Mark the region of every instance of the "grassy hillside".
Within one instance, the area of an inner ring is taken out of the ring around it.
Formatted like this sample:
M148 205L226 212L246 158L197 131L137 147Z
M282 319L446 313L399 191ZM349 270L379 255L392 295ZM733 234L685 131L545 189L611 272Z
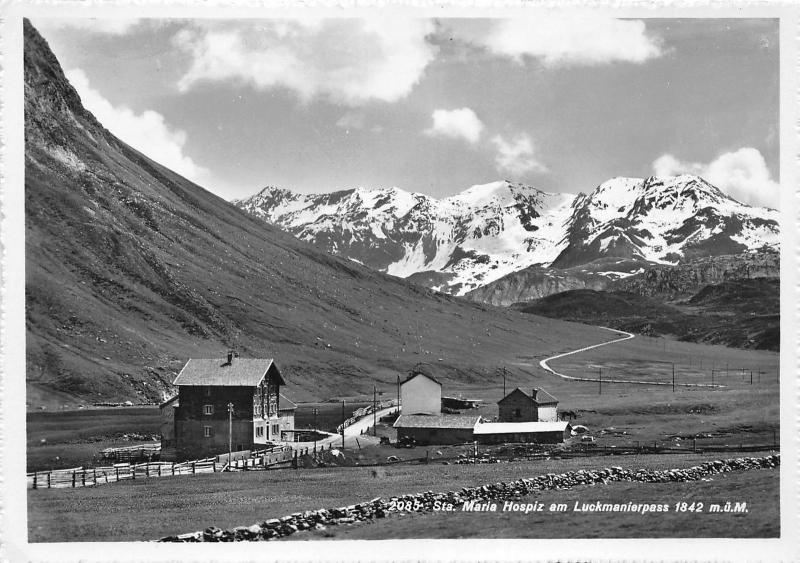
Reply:
M110 400L152 401L160 399L188 357L221 357L229 346L237 348L243 356L275 358L290 385L286 395L298 401L370 393L373 384L393 387L396 377L421 360L433 362L443 381L478 384L502 363L523 354L549 355L578 342L598 342L612 337L604 331L482 306L439 294L328 255L248 215L223 200L152 161L113 136L84 109L42 36L26 21L24 58L26 159L25 180L27 359L27 400L29 408Z

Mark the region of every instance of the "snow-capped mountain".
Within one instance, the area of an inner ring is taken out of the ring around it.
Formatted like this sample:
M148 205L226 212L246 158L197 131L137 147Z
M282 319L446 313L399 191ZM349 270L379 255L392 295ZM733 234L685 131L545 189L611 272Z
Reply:
M700 255L728 254L756 249L763 246L777 247L779 236L776 210L743 206L697 176L680 176L667 178L615 178L604 183L588 194L550 194L526 185L500 181L472 187L456 195L441 199L393 188L368 190L361 188L330 193L305 195L269 186L248 199L233 201L241 208L335 254L341 255L392 275L406 277L426 286L460 295L529 266L567 268L594 263L593 270L614 279L637 272L639 266L651 263L674 263Z

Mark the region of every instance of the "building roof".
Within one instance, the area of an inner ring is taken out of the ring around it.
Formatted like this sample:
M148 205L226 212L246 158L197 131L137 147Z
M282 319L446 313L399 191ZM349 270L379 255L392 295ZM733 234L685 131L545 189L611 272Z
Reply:
M270 370L276 375L280 384L286 384L272 359L255 359L234 357L229 364L226 359L189 359L175 380L173 384L177 386L239 386L254 387L259 385Z
M419 375L423 375L434 382L441 386L441 384L433 375L433 369L431 365L427 363L421 362L415 365L410 372L410 375L402 382L405 383L413 379Z
M481 417L477 415L400 415L392 427L399 428L454 428L465 429L474 428L478 423Z
M280 395L279 410L296 410L297 404L292 401L282 394L278 394Z
M158 408L162 409L172 403L176 403L172 406L176 407L180 405L178 403L177 401L180 395L176 395L169 399L168 399L160 404Z
M516 393L520 393L533 402L540 405L545 404L557 404L559 400L544 390L539 388L534 388L532 394L527 393L518 387L501 399L498 403L501 403Z
M475 435L500 434L523 433L562 432L565 432L569 426L569 422L559 421L557 422L506 422L484 423L477 425L474 431Z

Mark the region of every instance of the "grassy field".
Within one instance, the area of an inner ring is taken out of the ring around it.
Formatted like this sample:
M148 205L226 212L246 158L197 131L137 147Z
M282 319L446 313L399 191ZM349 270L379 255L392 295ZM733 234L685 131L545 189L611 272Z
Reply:
M372 498L414 493L427 490L442 491L553 472L618 465L628 468L661 469L690 466L713 457L709 455L686 454L585 458L485 465L408 464L376 468L354 467L182 476L131 481L82 489L44 489L28 491L28 512L29 540L33 542L76 541L129 541L155 539L167 535L194 531L213 525L223 528L256 523L268 518L282 516L293 512L324 507L337 507ZM747 502L750 490L732 495Z
M31 471L82 466L89 466L97 462L99 453L103 448L131 446L142 442L123 440L122 435L133 433L150 436L160 434L160 416L158 407L121 407L117 408L50 412L46 411L29 412L26 417L27 435L27 470Z
M779 472L774 470L721 474L708 481L673 483L641 483L619 482L594 487L582 486L570 490L549 491L530 497L545 504L544 512L521 513L509 511L503 512L501 502L497 512L437 512L425 514L403 513L368 524L330 527L326 530L290 536L283 541L344 539L351 540L427 538L435 539L481 538L699 538L767 538L780 536L779 491ZM669 512L643 514L631 512L573 512L575 504L598 502L619 503L668 504ZM747 513L713 513L708 510L712 503L724 505L726 501L747 503ZM679 502L704 502L703 512L677 512L674 506ZM565 503L569 508L564 512L549 512L551 503Z

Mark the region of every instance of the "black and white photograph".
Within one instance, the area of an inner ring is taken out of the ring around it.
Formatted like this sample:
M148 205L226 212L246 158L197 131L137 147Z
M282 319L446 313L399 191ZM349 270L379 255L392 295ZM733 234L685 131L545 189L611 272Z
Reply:
M796 182L797 10L777 4L736 10L588 8L415 6L219 8L183 5L29 5L9 6L4 25L3 294L4 524L8 560L476 560L684 560L793 559L797 548Z

